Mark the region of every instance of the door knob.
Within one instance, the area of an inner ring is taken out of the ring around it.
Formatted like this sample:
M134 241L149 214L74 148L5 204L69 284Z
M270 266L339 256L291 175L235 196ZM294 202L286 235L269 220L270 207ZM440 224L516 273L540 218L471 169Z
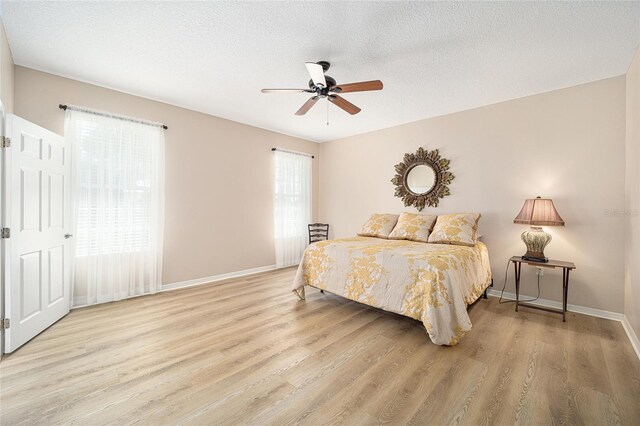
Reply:
M70 234L66 234L64 235L65 239L68 239L72 237L74 235Z

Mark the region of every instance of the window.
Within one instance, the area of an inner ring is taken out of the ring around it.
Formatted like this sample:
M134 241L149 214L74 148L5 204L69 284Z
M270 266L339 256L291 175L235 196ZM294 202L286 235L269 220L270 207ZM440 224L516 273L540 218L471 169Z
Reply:
M72 199L74 204L75 266L73 292L73 306L105 302L157 291L161 287L164 204L164 134L160 127L111 116L68 109L64 135L71 141L73 152L73 165Z
M274 151L274 232L276 252L276 267L284 267L297 264L300 260L307 243L307 226L311 220L311 184L312 158L306 155L279 151Z
M76 256L118 253L150 250L156 221L158 175L157 170L158 145L157 136L163 131L150 126L92 114L83 114L73 122L75 136L76 164L75 194L76 212Z

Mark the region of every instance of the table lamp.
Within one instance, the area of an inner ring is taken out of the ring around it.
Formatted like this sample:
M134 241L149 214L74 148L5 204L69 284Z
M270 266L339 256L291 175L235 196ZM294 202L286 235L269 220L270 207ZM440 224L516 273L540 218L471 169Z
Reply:
M525 231L520 235L527 248L527 252L522 257L523 260L542 262L548 262L548 258L544 254L544 249L552 239L551 235L543 231L542 226L564 226L565 223L556 210L552 200L550 199L544 199L539 196L534 199L527 199L513 223L531 225L530 230Z

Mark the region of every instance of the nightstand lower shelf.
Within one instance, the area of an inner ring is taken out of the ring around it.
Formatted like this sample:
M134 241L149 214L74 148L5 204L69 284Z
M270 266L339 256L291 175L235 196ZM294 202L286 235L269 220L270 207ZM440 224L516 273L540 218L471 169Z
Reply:
M550 308L525 302L519 302L518 300L517 304L516 309L517 312L519 307L523 307L541 310L553 313L555 313L563 315L563 322L565 318L565 313L566 312L561 309Z

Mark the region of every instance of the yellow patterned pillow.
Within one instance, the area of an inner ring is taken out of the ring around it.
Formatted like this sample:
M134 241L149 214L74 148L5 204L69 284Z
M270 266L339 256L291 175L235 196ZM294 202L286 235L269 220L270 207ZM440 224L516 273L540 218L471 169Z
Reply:
M453 214L438 216L435 226L428 239L428 243L439 243L474 246L477 241L477 233L478 223L481 216L479 213L463 213L459 214Z
M402 239L420 242L428 242L429 235L438 216L409 213L403 212L400 216L396 225L388 238L391 239Z
M373 214L363 226L358 234L360 236L365 236L383 238L387 238L396 224L398 219L398 215L388 214Z

